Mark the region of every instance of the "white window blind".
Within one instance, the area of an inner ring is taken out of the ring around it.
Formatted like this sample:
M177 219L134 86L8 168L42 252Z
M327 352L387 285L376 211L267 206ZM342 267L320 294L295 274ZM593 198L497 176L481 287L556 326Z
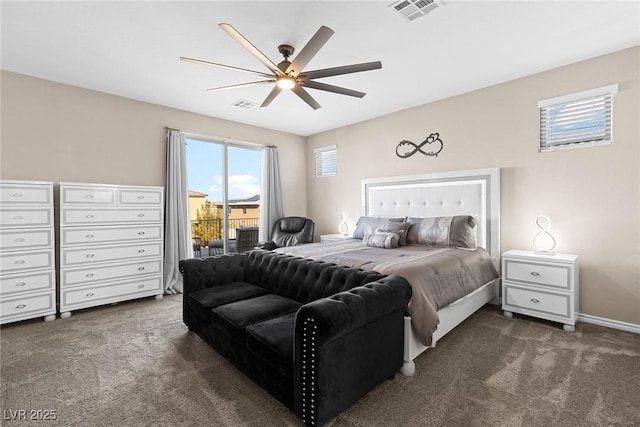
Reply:
M618 91L618 84L608 86L541 101L538 104L540 115L540 152L562 149L612 144L612 96Z
M314 149L315 156L316 162L316 177L335 176L337 173L337 148L336 144L331 146L323 147Z

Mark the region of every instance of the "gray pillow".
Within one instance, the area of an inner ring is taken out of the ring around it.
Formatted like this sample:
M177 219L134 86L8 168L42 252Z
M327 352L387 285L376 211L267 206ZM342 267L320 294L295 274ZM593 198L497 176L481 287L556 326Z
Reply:
M407 243L407 235L410 228L412 224L407 222L387 222L385 229L381 231L385 231L392 232L398 234L399 238L398 246L405 246Z
M397 233L379 231L373 234L369 234L364 236L362 240L364 245L372 247L383 248L388 249L397 248L398 246L399 237Z
M356 228L354 232L352 237L355 239L363 239L366 234L372 234L379 228L385 229L388 222L400 222L404 221L404 218L393 218L375 217L361 216L356 224Z
M459 248L464 248L473 249L477 248L475 227L476 223L474 217L467 215L460 216L421 218L411 217L406 220L412 224L409 230L407 238L407 244L415 244L439 246L449 246Z

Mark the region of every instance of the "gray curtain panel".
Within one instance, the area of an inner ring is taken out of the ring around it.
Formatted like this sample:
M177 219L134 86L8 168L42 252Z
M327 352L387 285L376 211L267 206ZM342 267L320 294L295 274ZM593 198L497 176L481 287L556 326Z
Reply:
M260 223L259 230L259 242L265 242L270 241L272 227L276 220L284 216L284 209L281 185L279 164L277 147L268 146L262 150L261 205Z
M186 146L184 133L173 130L167 130L167 173L165 193L165 229L164 260L164 284L165 294L182 293L183 288L182 277L179 270L179 260L193 257L193 248L191 244L191 235L188 204L188 192L186 162Z

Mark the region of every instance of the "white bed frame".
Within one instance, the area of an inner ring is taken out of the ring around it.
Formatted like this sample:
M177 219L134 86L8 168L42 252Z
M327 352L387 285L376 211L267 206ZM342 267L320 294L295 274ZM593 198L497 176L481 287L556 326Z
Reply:
M473 215L477 222L477 243L491 254L496 267L499 272L500 244L499 226L500 206L500 168L488 168L460 171L362 180L362 204L365 215L384 217L430 217L464 215ZM437 341L485 304L491 301L499 303L498 280L494 280L461 299L438 311L440 323L432 339L431 347L435 347ZM415 372L414 359L427 349L413 333L410 317L405 317L403 366L400 371L403 375L410 376Z

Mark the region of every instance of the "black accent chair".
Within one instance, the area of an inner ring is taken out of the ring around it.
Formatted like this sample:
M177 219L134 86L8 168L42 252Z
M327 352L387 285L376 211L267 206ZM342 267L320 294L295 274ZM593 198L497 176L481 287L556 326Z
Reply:
M275 221L271 236L271 241L260 245L260 249L272 250L279 247L294 246L313 242L315 224L311 219L295 216L290 216L281 218Z

